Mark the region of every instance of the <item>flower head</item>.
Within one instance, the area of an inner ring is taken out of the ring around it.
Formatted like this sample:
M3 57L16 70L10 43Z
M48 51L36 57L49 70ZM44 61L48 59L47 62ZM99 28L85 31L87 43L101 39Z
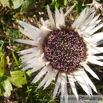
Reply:
M103 63L98 60L103 59L103 57L101 56L95 56L95 54L100 53L103 51L103 47L97 47L97 42L103 39L103 32L101 32L97 33L97 32L103 25L103 24L99 24L101 20L98 20L99 16L99 15L95 16L95 11L91 8L87 9L85 8L80 15L74 22L71 26L66 26L65 23L65 18L75 6L74 4L64 15L62 9L60 9L60 12L56 7L55 12L55 22L49 7L50 6L47 6L47 10L50 22L46 23L41 17L41 21L43 25L39 28L33 26L22 21L18 21L19 24L24 27L24 30L20 30L24 35L29 37L32 40L26 40L18 39L14 40L21 43L29 44L35 47L21 51L17 52L21 55L22 63L20 67L23 67L22 70L26 70L30 68L32 68L30 72L31 73L36 72L36 71L41 69L41 70L36 76L33 80L32 83L36 83L45 73L45 76L39 85L38 88L42 87L44 84L44 89L49 86L52 81L57 77L53 95L53 99L55 98L59 88L59 85L61 88L61 96L65 97L66 102L67 100L67 94L68 96L67 87L67 81L69 81L72 91L78 100L78 94L76 89L75 82L77 81L86 93L91 97L92 93L91 87L97 94L97 90L95 86L89 78L87 74L86 75L86 71L90 73L94 78L99 79L98 77L92 69L88 66L88 62L102 66L103 66Z

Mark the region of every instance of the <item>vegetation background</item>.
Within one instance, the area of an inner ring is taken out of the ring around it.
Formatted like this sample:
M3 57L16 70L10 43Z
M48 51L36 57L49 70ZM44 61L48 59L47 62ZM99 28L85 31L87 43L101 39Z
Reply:
M21 61L19 58L19 54L18 56L17 51L27 48L29 48L29 45L20 44L15 42L14 39L21 38L25 39L26 37L22 34L19 32L20 26L17 22L17 20L21 20L29 23L37 27L41 24L39 19L43 16L44 20L48 19L47 10L46 12L47 6L48 5L50 5L51 10L54 14L55 7L59 8L58 9L62 8L65 13L74 3L76 3L76 7L72 10L71 14L66 17L73 21L74 21L85 7L91 6L95 6L96 5L92 3L94 2L97 3L97 7L95 9L97 10L97 14L101 14L100 17L102 23L103 21L103 10L102 6L103 4L103 0L4 0L0 0L0 103L60 103L60 94L58 93L56 98L53 102L52 99L52 94L54 89L55 83L56 82L52 82L50 86L45 90L42 89L44 88L37 89L39 90L36 89L40 81L35 84L31 84L32 79L34 78L37 73L38 72L28 75L29 70L21 72L19 66ZM103 94L103 67L102 67L95 65L89 64L94 71L96 72L100 79L100 81L96 80L90 75L88 74L93 82L97 88L98 92L99 95ZM79 85L80 84L76 83L77 91L78 89L78 94L85 95L85 93ZM70 87L68 83L68 91L69 95L73 95ZM99 101L98 101L98 103L103 103ZM100 30L103 31L103 29ZM94 91L93 94L95 94Z

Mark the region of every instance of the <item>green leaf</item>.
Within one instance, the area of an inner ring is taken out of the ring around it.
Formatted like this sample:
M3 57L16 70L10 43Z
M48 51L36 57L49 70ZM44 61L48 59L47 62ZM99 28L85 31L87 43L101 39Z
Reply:
M56 2L56 6L59 10L60 8L60 7L59 3Z
M54 2L51 3L50 6L51 9L55 9L56 6L59 10L60 8L60 4L54 1Z
M56 2L55 1L50 4L50 8L53 9L55 8Z
M5 91L1 83L0 84L0 95L3 96L5 92Z
M4 75L6 75L1 77L0 78L0 83L6 80L8 76L9 77L11 76L5 73Z
M25 0L23 3L22 7L21 8L21 12L29 11L29 10L34 8L35 0Z
M13 8L16 9L20 7L23 3L23 0L12 0L13 4Z
M5 55L3 55L0 59L1 59L0 62L0 77L2 77L4 75L5 69L7 65L7 61L5 57Z
M5 72L6 67L10 60L8 56L6 58L4 54L3 53L0 59L0 77L4 77L3 76Z
M26 79L23 77L25 73L20 71L14 71L10 73L6 73L1 77L0 78L0 95L2 96L9 97L11 94L11 92L13 88L12 89L12 84L18 87L22 87L22 85L27 83Z
M11 77L9 79L12 84L18 87L22 87L22 85L27 83L26 79L22 76L24 76L24 72L18 71L15 71L11 72Z
M0 95L2 96L9 97L11 95L12 87L12 86L8 78L6 78L11 76L7 74L6 74L2 77L0 77Z
M66 7L67 3L67 0L64 0L64 4Z
M0 77L0 95L3 96L4 96L5 90L3 85L5 84L3 82L8 78L4 76L2 77Z
M10 7L10 5L8 1L9 0L0 0L2 4L2 5L6 5L6 6Z
M12 86L8 79L5 80L5 81L1 83L5 91L4 94L5 97L9 97L11 95L12 87Z

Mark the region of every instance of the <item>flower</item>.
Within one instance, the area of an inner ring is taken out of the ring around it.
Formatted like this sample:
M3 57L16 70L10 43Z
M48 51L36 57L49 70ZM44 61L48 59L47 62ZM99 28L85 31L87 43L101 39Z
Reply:
M30 68L32 68L30 72L31 73L35 72L41 69L41 70L36 76L33 80L32 83L36 83L45 73L45 76L37 88L37 89L43 86L44 84L44 89L49 86L52 81L56 79L56 82L53 94L53 99L55 99L57 93L60 85L61 89L61 98L65 98L65 101L67 101L68 92L67 91L67 81L69 81L72 91L78 100L78 94L76 89L75 82L77 81L86 93L90 96L92 95L92 88L97 94L97 90L95 86L89 78L87 74L86 75L86 71L90 73L93 77L99 80L99 78L93 70L89 67L88 62L98 65L103 66L103 63L98 60L103 59L103 56L96 56L95 54L101 53L103 51L103 47L97 47L99 41L103 39L103 32L96 33L102 26L103 28L103 24L99 24L101 20L98 20L98 19L100 15L95 16L95 11L91 8L86 9L86 8L82 11L80 15L74 22L71 26L66 26L65 22L65 18L71 11L75 6L75 3L64 15L62 9L60 9L60 12L56 7L55 12L55 22L54 20L51 12L49 6L47 6L47 10L50 22L48 23L41 18L41 22L43 25L39 28L33 26L22 21L18 21L19 24L24 27L24 31L22 28L20 31L22 33L26 36L27 36L32 40L28 40L16 39L15 41L22 43L28 44L33 46L33 48L28 49L17 52L21 55L20 59L22 59L22 61L20 67L23 67L22 70L26 70Z

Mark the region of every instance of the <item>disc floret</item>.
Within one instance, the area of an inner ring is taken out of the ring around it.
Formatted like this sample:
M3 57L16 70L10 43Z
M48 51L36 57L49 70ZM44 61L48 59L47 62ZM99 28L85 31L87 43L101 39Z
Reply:
M45 40L43 47L44 47L44 52L47 60L51 62L49 63L55 68L61 70L59 71L70 72L80 67L80 62L84 61L86 57L86 48L85 44L83 40L78 34L78 33L73 30L67 29L60 29L62 30L57 30L48 35L46 39Z

